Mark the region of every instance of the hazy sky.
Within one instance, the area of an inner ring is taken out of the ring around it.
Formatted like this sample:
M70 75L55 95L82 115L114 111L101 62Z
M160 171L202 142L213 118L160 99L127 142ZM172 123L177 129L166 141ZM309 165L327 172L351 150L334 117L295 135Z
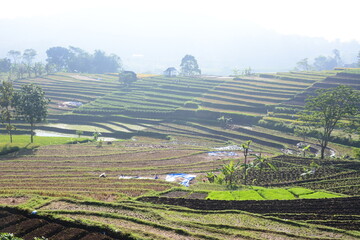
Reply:
M266 33L275 32L279 34L324 38L329 41L335 41L346 42L354 40L360 42L360 31L358 31L358 0L247 0L127 0L13 0L1 2L0 14L0 43L0 57L4 57L7 51L14 49L22 51L27 48L33 48L44 55L45 50L53 46L76 46L91 52L96 49L102 49L109 53L115 53L123 59L124 64L140 66L146 59L151 60L155 68L164 68L167 51L178 58L187 53L202 56L202 61L211 61L218 58L219 54L210 52L216 48L220 48L231 53L226 47L231 45L233 47L246 36L251 36L247 40L250 45L254 40L259 41ZM154 49L160 50L164 53L156 56ZM245 60L238 60L240 64L245 64ZM209 69L218 63L213 62ZM263 29L261 35L257 29ZM226 67L235 67L228 63Z
M2 2L0 18L5 19L27 18L28 20L40 16L54 16L62 18L70 14L76 14L79 18L91 16L102 22L102 18L112 17L119 20L123 19L123 15L134 20L148 18L152 19L169 18L169 22L182 23L187 21L183 18L193 18L212 17L224 23L241 19L249 20L267 28L286 34L296 34L314 37L323 37L330 40L340 39L346 41L355 39L360 41L360 33L357 29L359 21L358 14L359 0L353 0L246 0L164 0L60 0L13 0Z

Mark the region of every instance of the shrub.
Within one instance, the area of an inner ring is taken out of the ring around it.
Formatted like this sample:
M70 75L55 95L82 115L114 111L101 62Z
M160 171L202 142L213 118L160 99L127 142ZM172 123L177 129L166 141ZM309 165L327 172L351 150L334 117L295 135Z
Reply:
M18 151L21 149L17 146L12 146L8 144L6 144L0 147L0 155L3 155L14 152Z
M23 240L20 238L15 237L12 233L0 233L0 240Z
M200 108L199 107L198 103L192 101L188 101L184 103L184 107L189 108L196 109Z
M354 157L358 159L360 159L360 148L353 148Z

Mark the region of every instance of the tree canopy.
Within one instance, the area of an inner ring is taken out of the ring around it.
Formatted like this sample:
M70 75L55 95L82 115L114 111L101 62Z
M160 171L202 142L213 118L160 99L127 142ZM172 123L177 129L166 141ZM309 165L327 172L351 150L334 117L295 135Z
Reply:
M180 68L181 66L181 74L184 76L190 76L199 75L201 74L201 70L199 68L197 61L194 56L190 55L186 55L182 60L181 63Z
M7 58L2 58L4 59L0 59L0 72L9 72L11 68L11 60Z
M50 64L51 64L55 65L58 71L63 70L61 69L66 69L68 66L70 58L70 51L67 49L63 47L51 47L53 48L49 48L46 52L48 58L45 60Z
M123 83L124 85L124 86L128 87L134 82L137 80L137 76L135 72L131 71L124 71L119 74L119 81Z
M63 71L85 73L98 73L100 74L108 72L118 72L121 68L121 58L114 54L107 55L104 51L99 50L95 50L94 54L90 54L82 49L76 47L70 46L69 49L62 47L52 47L46 51L48 57L47 60L48 64L54 65L57 71Z
M45 94L41 87L34 84L27 84L22 86L22 88L15 94L14 98L15 102L14 107L15 105L15 110L18 116L30 124L31 130L31 143L33 143L34 130L35 124L41 122L45 120L47 116L48 104L51 101L45 97Z
M1 115L1 119L5 126L9 134L11 144L12 142L12 131L15 127L11 124L12 116L12 109L14 105L14 91L12 83L9 81L3 81L1 86L0 89L0 99Z
M340 120L354 116L359 113L360 99L360 93L348 86L341 85L335 88L325 89L320 89L316 91L316 95L308 97L306 101L305 110L301 114L300 120L305 122L312 128L317 130L318 134L317 138L321 148L321 159L324 159L325 150L331 138L331 135L335 127L339 125Z

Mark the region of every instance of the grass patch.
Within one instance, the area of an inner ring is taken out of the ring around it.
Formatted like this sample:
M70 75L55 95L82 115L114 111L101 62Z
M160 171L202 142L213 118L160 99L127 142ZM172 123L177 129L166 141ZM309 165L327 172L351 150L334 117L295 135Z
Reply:
M305 188L299 187L296 187L288 189L288 191L297 196L305 195L307 194L311 194L315 192L315 191Z
M257 191L253 190L245 190L243 191L235 191L231 192L235 199L236 200L264 200L264 199Z
M235 200L235 198L233 194L229 191L214 191L209 193L207 199L214 200Z
M325 198L329 198L342 197L340 196L339 195L325 192L316 192L311 194L300 195L299 198L304 199L316 199Z
M269 189L262 187L252 187L252 189L241 190L235 191L213 191L209 192L207 199L216 200L280 200L307 199L329 198L340 197L342 196L334 193L322 192L316 192L310 189L299 187L294 187L289 189L279 188Z
M28 135L13 135L13 143L8 143L9 141L9 136L7 135L0 135L0 149L11 149L16 147L21 148L29 148L29 149L40 146L53 145L65 144L74 142L75 141L82 142L88 140L87 138L80 138L60 137L55 137L35 136L34 139L34 143L30 144L30 136Z
M258 190L258 192L264 199L269 200L289 200L296 199L294 195L287 190L285 189L277 188L279 189L262 189Z

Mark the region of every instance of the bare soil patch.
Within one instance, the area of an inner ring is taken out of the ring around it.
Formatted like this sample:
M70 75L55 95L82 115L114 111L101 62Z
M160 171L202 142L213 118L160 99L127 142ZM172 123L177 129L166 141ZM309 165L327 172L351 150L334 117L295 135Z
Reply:
M26 202L29 198L30 197L0 197L0 204L7 205L18 205Z

